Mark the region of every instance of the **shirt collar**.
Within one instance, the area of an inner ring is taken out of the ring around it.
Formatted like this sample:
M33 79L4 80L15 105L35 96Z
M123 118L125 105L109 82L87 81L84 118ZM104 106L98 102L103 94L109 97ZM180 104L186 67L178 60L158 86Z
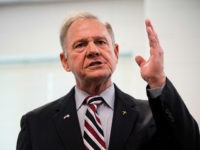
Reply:
M104 98L106 104L112 109L114 108L115 91L114 85L113 83L112 85L105 90L101 93L98 95ZM76 86L75 87L75 98L77 111L83 104L83 102L86 97L90 95L84 91L80 89Z

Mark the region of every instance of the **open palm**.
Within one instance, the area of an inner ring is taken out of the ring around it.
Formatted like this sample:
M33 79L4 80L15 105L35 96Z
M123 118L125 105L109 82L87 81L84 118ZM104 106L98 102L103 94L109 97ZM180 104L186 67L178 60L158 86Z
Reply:
M141 56L136 56L135 59L140 68L141 75L142 77L148 84L151 88L155 88L160 87L165 84L166 76L165 76L163 64L164 62L163 50L160 45L158 37L150 21L150 20L147 19L145 22L146 26L146 29L149 41L150 49L150 56L148 60L146 60Z

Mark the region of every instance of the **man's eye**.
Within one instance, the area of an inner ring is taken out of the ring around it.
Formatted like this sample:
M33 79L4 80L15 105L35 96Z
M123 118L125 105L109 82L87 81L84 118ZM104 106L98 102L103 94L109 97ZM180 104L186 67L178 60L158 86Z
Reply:
M74 48L81 48L87 45L85 44L87 43L78 43L76 44L75 44Z
M103 45L107 43L103 40L98 40L94 42L98 45Z

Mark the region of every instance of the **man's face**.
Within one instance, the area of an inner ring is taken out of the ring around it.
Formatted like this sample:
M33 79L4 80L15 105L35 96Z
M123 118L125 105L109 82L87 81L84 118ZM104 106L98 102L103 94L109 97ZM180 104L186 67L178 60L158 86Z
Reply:
M66 47L66 53L67 57L65 60L61 57L63 65L67 71L72 71L75 76L77 82L80 84L85 81L91 82L92 81L105 79L110 80L110 78L115 69L117 63L118 57L118 45L114 44L109 33L108 32L104 24L95 19L79 19L73 23L70 27L66 36L66 41L65 39ZM60 54L64 56L64 54Z

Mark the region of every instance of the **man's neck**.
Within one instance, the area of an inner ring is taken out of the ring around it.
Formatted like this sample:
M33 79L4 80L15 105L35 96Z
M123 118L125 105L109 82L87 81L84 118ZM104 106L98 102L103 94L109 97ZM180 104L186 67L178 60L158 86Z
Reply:
M77 87L82 90L86 92L91 95L98 95L112 85L112 81L110 81L108 82L102 83L102 82L98 84L97 82L92 82L85 84L77 84Z

